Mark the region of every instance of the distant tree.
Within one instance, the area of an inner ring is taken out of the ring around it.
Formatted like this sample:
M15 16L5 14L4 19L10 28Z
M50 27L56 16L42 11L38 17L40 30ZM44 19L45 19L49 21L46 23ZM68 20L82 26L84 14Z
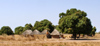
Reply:
M92 27L90 19L89 19L86 17L87 15L84 11L78 10L74 8L73 8L69 10L68 9L66 13L60 13L59 16L60 17L59 21L59 25L57 27L58 30L63 33L69 33L73 34L74 39L76 39L77 36L75 35L80 34L78 35L82 34L86 34L89 35L91 33L92 29Z
M2 35L1 29L0 31L0 35Z
M91 35L94 36L96 31L96 27L93 27L92 30Z
M23 28L25 27L20 26L18 27L16 27L15 30L15 34L21 34L23 32Z
M54 24L53 26L52 23L46 19L43 20L39 22L40 21L37 21L35 22L34 29L36 29L40 31L41 32L46 29L50 31L51 32L52 32L54 28Z
M12 30L9 26L3 26L1 29L1 34L5 34L10 35L14 34Z
M28 30L32 30L33 26L30 24L26 24L23 30L23 31Z

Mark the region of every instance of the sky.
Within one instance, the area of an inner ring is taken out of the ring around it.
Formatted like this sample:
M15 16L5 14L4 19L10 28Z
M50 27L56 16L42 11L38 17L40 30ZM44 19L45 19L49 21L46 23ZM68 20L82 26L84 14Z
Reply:
M58 25L59 17L59 13L66 12L66 10L73 8L75 8L79 10L85 11L87 13L87 17L91 20L91 24L97 28L97 32L99 32L100 30L100 21L99 23L100 19L100 0L0 0L0 28L4 26L10 26L13 31L14 31L15 28L19 26L23 26L24 28L25 24L30 23L34 26L34 24L36 21L40 21L44 19L46 19L52 22L52 24L57 25Z

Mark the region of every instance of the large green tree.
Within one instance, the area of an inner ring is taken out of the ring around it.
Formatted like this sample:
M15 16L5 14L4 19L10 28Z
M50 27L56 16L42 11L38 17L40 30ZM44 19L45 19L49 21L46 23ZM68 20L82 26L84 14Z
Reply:
M53 31L54 27L51 22L46 19L43 20L39 22L40 21L37 21L35 22L34 29L36 29L40 31L41 32L46 29L50 31L51 33Z
M4 26L1 28L1 32L0 30L1 34L3 34L12 35L13 33L12 29L8 26Z
M23 31L24 27L20 26L18 27L16 27L15 30L15 34L21 34Z
M80 35L81 34L85 34L89 35L91 33L92 29L92 27L90 19L85 16L87 16L86 12L79 10L78 10L74 8L73 8L69 10L68 9L66 13L60 13L59 16L60 17L59 21L59 25L57 27L58 30L63 33L69 33L73 34L73 36L76 40L76 35L79 34Z

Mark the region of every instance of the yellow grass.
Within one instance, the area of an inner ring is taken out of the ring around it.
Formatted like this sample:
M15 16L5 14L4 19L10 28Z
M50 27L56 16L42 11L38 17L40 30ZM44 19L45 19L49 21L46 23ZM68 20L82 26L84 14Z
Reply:
M78 41L71 42L73 41L69 42L71 41L66 42L68 41L54 41L56 42L52 41L47 42L45 41L40 41L42 42L38 41L0 41L0 45L5 46L100 46L100 42L93 41L89 42L88 41L82 42L83 41L76 42Z
M61 39L53 39L55 38L51 39L47 39L41 38L42 39L38 38L40 39L35 39L35 38L30 36L26 37L20 35L16 35L12 36L14 35L11 35L7 36L9 35L3 36L5 35L0 35L0 46L100 46L100 40L75 40ZM100 34L95 34L97 35L93 37L87 37L92 39L93 38L98 38L99 39L100 38Z

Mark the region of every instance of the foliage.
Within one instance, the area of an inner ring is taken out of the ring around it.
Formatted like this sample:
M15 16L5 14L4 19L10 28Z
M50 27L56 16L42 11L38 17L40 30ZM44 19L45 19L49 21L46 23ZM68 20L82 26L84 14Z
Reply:
M74 37L75 39L76 37L76 35L79 34L85 34L89 35L91 33L92 29L92 27L90 19L89 19L86 17L87 15L84 11L78 10L74 8L73 8L69 10L68 9L66 13L60 13L59 16L60 17L59 24L57 27L58 30L60 30L60 32L65 33L72 33Z
M26 24L23 30L23 31L28 30L32 30L33 26L30 24Z
M36 29L40 31L41 32L46 29L51 32L53 31L54 27L51 22L46 19L43 20L39 22L40 21L36 21L34 25L34 29Z
M1 29L0 31L0 35L2 35Z
M96 27L93 27L90 35L94 36L96 31Z
M25 27L20 26L18 27L16 27L15 30L15 34L21 34L23 32L23 28Z
M0 30L1 34L3 34L12 35L13 33L12 29L8 26L4 26L1 28L1 32Z

